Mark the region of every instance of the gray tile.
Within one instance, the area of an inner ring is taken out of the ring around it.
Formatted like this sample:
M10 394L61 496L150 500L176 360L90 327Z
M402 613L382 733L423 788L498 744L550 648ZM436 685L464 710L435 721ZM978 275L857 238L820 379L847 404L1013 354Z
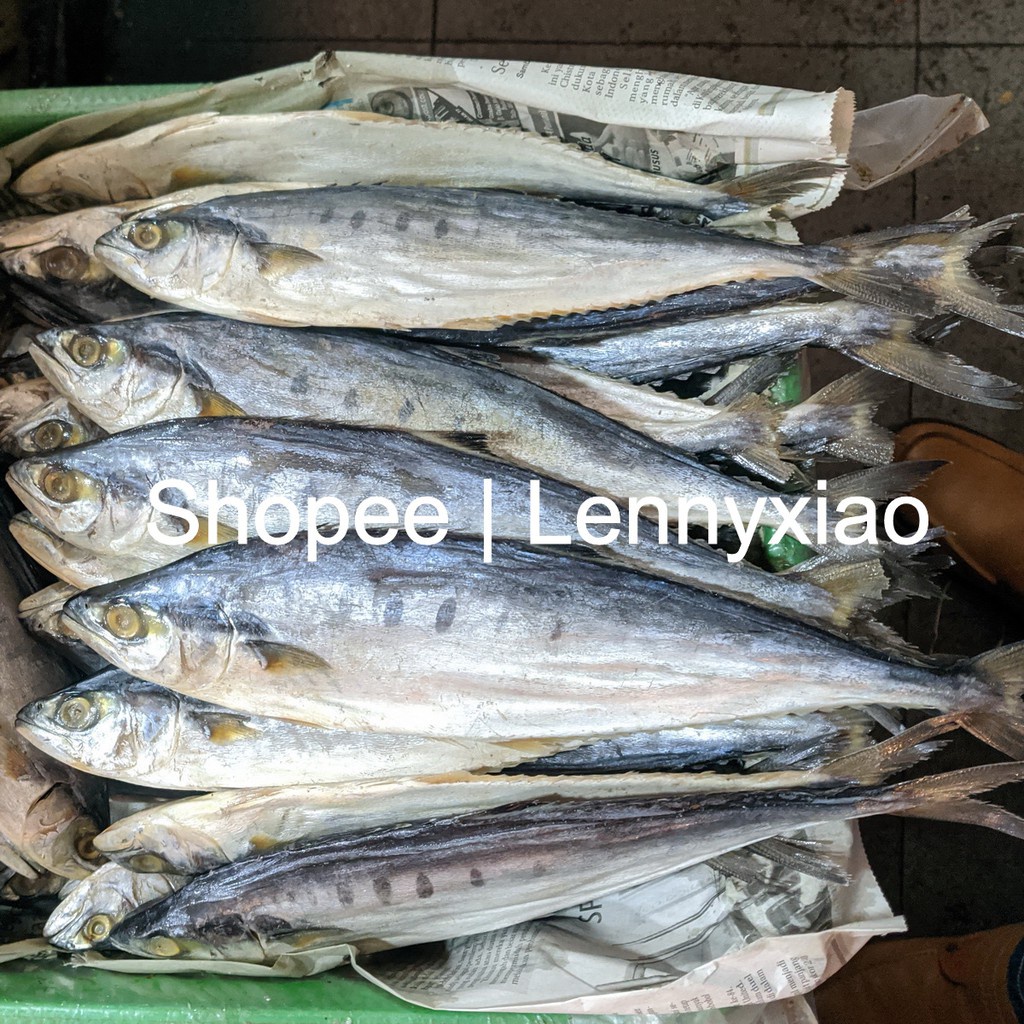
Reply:
M1024 7L1016 0L986 0L965 5L961 0L920 0L920 39L922 43L946 43L961 46L972 43L1011 44L1024 44Z
M753 42L786 46L799 39L803 44L892 42L913 43L915 35L915 9L913 3L870 0L861 3L827 0L811 5L799 0L764 0L757 4L736 0L709 5L688 0L569 0L557 4L540 0L512 0L504 4L469 4L455 0L438 0L438 38L446 40L539 40L563 42L674 42L682 38L694 43L726 43L737 45Z

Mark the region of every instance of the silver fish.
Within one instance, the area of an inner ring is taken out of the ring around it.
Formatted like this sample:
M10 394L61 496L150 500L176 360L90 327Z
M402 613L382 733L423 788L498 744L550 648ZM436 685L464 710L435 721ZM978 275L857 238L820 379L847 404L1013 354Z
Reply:
M96 672L108 667L108 663L65 629L62 619L63 605L81 589L65 583L55 583L24 599L19 606L19 615L27 630L39 639L52 645L66 658L90 672Z
M1022 728L1016 701L1024 687L1024 646L1007 646L949 668L909 663L727 598L595 562L497 541L488 563L478 542L452 537L428 548L400 537L385 545L340 542L308 562L305 536L281 546L258 542L207 549L150 574L85 592L66 603L66 627L114 664L135 675L226 707L333 727L486 739L603 735L672 728L756 715L797 713L868 704L1002 714L1009 732Z
M38 377L0 388L0 427L16 422L58 396L58 391L44 378Z
M77 769L132 784L171 790L243 789L395 778L510 765L558 746L551 743L495 744L449 739L323 729L286 721L240 713L190 698L112 669L50 697L33 702L18 712L17 731L50 756Z
M412 435L300 422L211 417L153 424L50 456L26 459L12 466L7 479L35 515L15 516L11 532L26 551L60 577L84 588L118 579L176 560L188 551L208 544L212 527L208 487L214 481L222 497L232 499L216 517L219 539L230 539L242 524L237 502L244 508L247 534L267 494L280 494L305 511L309 502L333 495L354 509L360 500L383 496L403 510L425 494L443 502L451 532L480 537L487 528L483 498L484 480L491 480L490 534L498 538L528 541L532 532L531 473L490 460L430 444ZM607 545L576 545L642 570L803 617L841 626L874 605L886 578L876 563L772 575L748 563L730 563L720 552L698 543L663 544L655 524L637 518L635 543L625 529ZM542 480L540 520L545 532L577 538L577 513L587 494L554 481ZM198 535L182 546L184 520L157 508L149 498L154 487L167 479L191 483L196 493L171 492L175 506L192 511L200 525ZM280 504L264 510L263 523L269 532L283 534L289 529L288 512ZM339 522L339 509L322 501L316 518L321 527ZM170 540L163 544L151 536L154 528Z
M708 286L742 279L798 277L851 296L919 317L955 311L1012 333L1024 334L1024 320L992 300L995 294L972 277L963 257L1016 221L1011 217L966 230L955 224L871 233L860 246L856 239L818 246L783 245L520 194L468 189L406 188L386 185L300 189L217 199L165 215L146 215L110 231L96 243L95 254L123 279L154 297L189 308L262 323L389 328L479 328L558 313L633 305Z
M187 877L160 873L136 873L115 864L104 864L87 878L74 882L62 895L62 900L45 923L43 934L54 946L66 950L86 950L105 940L113 929L127 916L146 904L166 897L186 883Z
M969 795L1023 778L1024 766L1013 762L891 785L825 786L714 795L610 800L544 802L308 843L220 868L190 882L172 896L132 914L111 934L111 944L124 951L161 958L228 959L265 963L283 953L349 942L363 953L478 933L534 919L668 874L704 860L796 828L883 813L911 812L926 817L933 806L942 817L952 803L964 807L976 823L988 823L1024 839L1024 821L1007 813L990 823L982 809L971 806Z
M700 185L628 168L559 140L523 131L447 121L430 123L349 110L325 109L243 115L198 114L173 119L129 134L62 151L33 165L11 185L15 192L45 207L73 198L93 204L162 195L196 183L255 181L354 186L363 182L469 188L498 188L607 204L675 207L710 218L762 219L766 209L783 203L810 185L826 183L838 172L834 165L809 161L710 185Z
M8 424L0 433L0 448L18 458L68 447L106 436L106 432L86 419L64 396L58 395L49 401L42 404L27 415Z

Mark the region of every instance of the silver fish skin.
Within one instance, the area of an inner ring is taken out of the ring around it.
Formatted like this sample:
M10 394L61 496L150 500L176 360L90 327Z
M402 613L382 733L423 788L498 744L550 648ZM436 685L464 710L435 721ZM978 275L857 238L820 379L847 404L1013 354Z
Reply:
M710 218L741 217L780 204L814 182L825 183L840 170L837 166L809 162L716 185L700 185L631 169L557 140L521 130L451 122L422 122L357 111L325 109L236 115L200 114L177 118L122 136L67 150L44 159L24 172L11 187L44 207L73 198L92 203L166 194L192 182L253 181L348 185L369 181L393 184L507 189L609 204L677 207Z
M87 419L63 395L56 395L53 399L39 406L27 415L10 423L0 433L0 448L17 458L51 451L80 444L106 436L106 432Z
M64 606L66 627L114 664L135 675L223 706L333 727L484 739L601 735L657 730L751 716L799 713L866 704L1002 713L1018 725L1015 701L1024 684L1021 647L1002 648L948 670L908 663L740 602L569 555L496 541L489 564L478 542L452 537L429 548L398 538L386 545L340 542L309 563L304 536L284 545L221 545L145 575L82 593Z
M0 565L0 631L5 643L0 695L0 827L0 862L31 879L43 869L68 878L83 878L101 862L91 842L104 822L103 784L40 755L14 728L14 716L22 705L70 684L70 670L58 656L29 635L18 619L17 611L20 595L9 566Z
M847 819L907 810L927 816L930 805L964 801L965 794L1021 778L1022 765L1010 762L972 781L969 770L898 785L829 785L643 800L563 801L544 802L306 843L220 868L190 882L175 894L128 917L110 936L115 948L151 957L269 962L282 953L345 942L365 953L478 933L533 919L644 882L787 831ZM1024 836L1024 822L1010 815L1004 826L1014 835Z
M147 215L107 233L95 245L95 254L123 279L154 297L189 308L256 322L310 326L479 329L558 313L633 305L708 286L746 279L796 277L920 317L954 310L1012 333L1024 334L1024 319L994 302L995 295L972 276L963 257L1015 222L1011 216L974 229L952 224L871 233L860 246L855 238L820 247L784 245L514 193L465 189L407 188L385 185L299 189L216 199L164 215Z
M666 501L671 519L681 497L704 497L723 510L728 497L746 517L759 499L779 495L766 487L724 474L561 396L455 352L433 349L398 337L356 332L318 334L173 315L83 330L45 332L33 347L32 356L55 386L102 428L115 431L143 420L229 411L252 416L299 417L415 433L442 444L488 455L613 500L654 496ZM109 364L128 362L139 333L158 339L154 359L121 372ZM130 420L117 422L109 413L131 408L131 397L141 392L143 399ZM690 510L690 521L701 525L708 517L707 506L698 501ZM778 525L782 514L769 502L762 514L763 523ZM883 469L877 480L888 479L902 470ZM260 353L275 352L272 364Z
M127 577L175 560L208 542L211 511L207 487L214 480L221 496L242 502L250 535L260 503L271 493L286 497L305 513L309 501L330 495L344 501L351 515L360 499L384 496L402 510L424 495L442 501L452 533L480 537L485 531L483 481L491 480L491 533L495 538L530 541L531 520L530 472L432 444L410 434L292 421L209 417L156 423L49 456L25 459L10 469L9 481L34 514L16 515L11 532L26 551L61 578L84 588ZM624 528L611 544L588 547L577 532L577 513L588 494L552 480L541 479L541 525L546 533L576 537L576 546L639 569L801 617L835 625L847 622L884 587L884 573L869 563L838 575L770 574L748 563L730 563L721 553L697 542L663 544L655 524L638 519L635 545ZM155 540L150 531L155 528L168 538L181 537L186 524L179 516L159 511L149 499L153 487L170 479L193 484L194 498L175 488L166 499L200 518L202 532L185 547ZM289 528L288 513L276 504L262 517L267 531L284 535ZM241 525L238 508L227 504L217 517L219 525L235 532ZM338 509L324 503L317 517L322 527L338 523ZM67 481L57 500L46 490Z
M91 673L95 673L109 667L108 663L65 629L61 618L64 604L81 589L62 582L53 584L24 599L19 606L19 616L27 630L39 639L55 648L62 656Z
M48 755L79 770L132 784L161 789L188 791L341 783L367 779L386 779L505 766L554 748L552 743L495 744L326 729L233 711L197 700L112 669L57 694L28 704L17 714L17 731Z
M128 915L147 903L165 898L186 883L188 877L161 873L136 873L115 864L104 864L88 877L72 884L62 895L62 900L49 917L43 929L43 936L58 948L70 951L79 951L91 948L106 939L112 930Z

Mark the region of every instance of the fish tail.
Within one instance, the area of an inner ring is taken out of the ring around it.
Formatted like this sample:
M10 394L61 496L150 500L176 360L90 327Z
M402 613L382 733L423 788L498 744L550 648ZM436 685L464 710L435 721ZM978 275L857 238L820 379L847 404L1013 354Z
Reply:
M843 239L833 243L830 251L840 257L832 266L819 271L814 280L826 287L857 299L915 317L929 318L946 313L955 313L1017 336L1024 336L1024 318L998 304L995 291L981 282L971 271L966 258L990 238L1011 228L1022 215L1003 216L984 225L966 227L952 223L914 226L912 230L900 229L873 233L870 237Z
M829 481L827 491L830 502L834 504L845 498L867 498L878 504L889 501L912 491L945 463L935 460L916 460L875 467L847 474Z
M844 165L826 161L805 160L772 167L746 175L736 177L712 186L718 191L733 198L741 200L753 209L770 207L782 204L814 189L824 190L832 184L837 174L845 175L846 169Z
M988 651L971 660L970 667L974 676L988 691L989 707L965 709L962 718L963 727L985 742L1011 757L1024 760L1024 640Z
M839 346L841 351L867 366L942 394L976 404L997 408L1017 409L1021 404L1016 398L1021 388L1011 380L968 364L951 353L927 346L919 340L927 332L932 338L948 332L952 325L945 321L931 332L919 328L915 339L916 322L909 317L894 314L886 327L866 330L859 338L860 344L843 344Z
M801 563L799 567L784 572L785 578L810 584L825 591L830 595L834 609L830 620L833 625L843 627L849 626L853 621L882 607L890 581L880 562L876 559L840 563L817 557L806 563Z
M764 396L753 393L744 396L722 408L720 415L741 426L746 441L739 450L726 453L734 462L759 476L781 485L787 483L793 475L794 467L785 457L796 458L795 453L790 453L785 450L778 430L786 413Z
M867 465L885 465L892 461L894 450L893 434L873 421L876 410L886 395L886 378L872 369L849 374L827 385L805 401L784 411L779 428L780 441L786 446L804 455L823 454L841 460L857 461Z
M1015 761L974 767L926 777L896 784L889 789L888 796L902 806L893 807L891 812L907 816L978 825L1024 840L1024 820L1001 807L973 799L974 795L996 789L1005 785L1024 780L1024 763Z

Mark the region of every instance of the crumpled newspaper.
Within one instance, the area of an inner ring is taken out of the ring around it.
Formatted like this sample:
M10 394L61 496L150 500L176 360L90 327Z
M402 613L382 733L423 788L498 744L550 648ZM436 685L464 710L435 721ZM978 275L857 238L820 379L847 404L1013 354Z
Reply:
M854 95L843 88L821 93L717 80L676 73L528 61L480 60L341 51L324 53L307 62L67 119L0 148L0 183L41 158L62 149L120 135L169 118L197 112L231 113L312 109L333 106L422 119L463 121L542 132L593 150L610 159L656 173L688 179L742 175L764 167L802 160L836 161L839 165L825 184L812 185L786 203L785 213L792 217L829 206L844 183L848 157L854 168L851 187L870 188L952 149L988 124L974 103L962 96L939 98L915 96L854 115Z

